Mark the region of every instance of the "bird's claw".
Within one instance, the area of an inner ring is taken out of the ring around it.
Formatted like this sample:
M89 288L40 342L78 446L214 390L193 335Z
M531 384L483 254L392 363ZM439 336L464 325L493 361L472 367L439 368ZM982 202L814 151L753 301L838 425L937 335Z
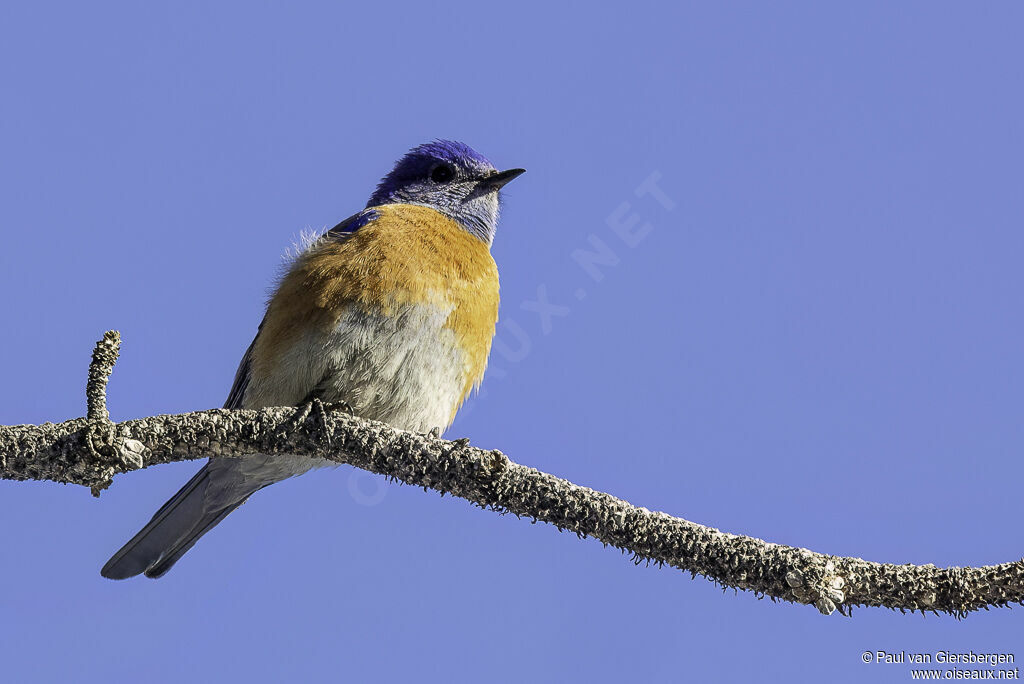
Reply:
M289 429L299 428L310 416L315 414L319 419L320 425L326 444L330 445L334 432L328 418L328 413L343 411L351 416L355 415L352 406L346 401L326 402L315 396L298 405L295 415L288 422Z

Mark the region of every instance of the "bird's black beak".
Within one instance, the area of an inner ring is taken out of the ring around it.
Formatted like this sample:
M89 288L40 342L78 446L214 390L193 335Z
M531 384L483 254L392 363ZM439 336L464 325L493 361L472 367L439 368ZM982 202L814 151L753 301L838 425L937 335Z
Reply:
M484 178L479 182L479 186L485 187L489 190L498 190L517 177L525 172L525 169L519 168L497 172Z

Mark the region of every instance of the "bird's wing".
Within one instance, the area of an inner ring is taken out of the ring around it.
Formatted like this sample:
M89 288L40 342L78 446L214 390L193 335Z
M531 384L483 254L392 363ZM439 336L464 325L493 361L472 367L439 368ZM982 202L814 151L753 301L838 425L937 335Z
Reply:
M254 346L259 335L259 331L264 327L262 320L260 326L256 335L244 354L237 369L231 389L224 405L225 409L235 409L242 408L242 404L245 392L249 384L251 360L251 354Z

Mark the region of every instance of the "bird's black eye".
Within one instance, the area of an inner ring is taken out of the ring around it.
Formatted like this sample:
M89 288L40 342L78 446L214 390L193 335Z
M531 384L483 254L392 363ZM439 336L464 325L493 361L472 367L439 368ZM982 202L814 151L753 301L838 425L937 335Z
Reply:
M453 179L455 175L453 168L449 164L442 163L433 168L430 174L430 179L436 183L444 183Z

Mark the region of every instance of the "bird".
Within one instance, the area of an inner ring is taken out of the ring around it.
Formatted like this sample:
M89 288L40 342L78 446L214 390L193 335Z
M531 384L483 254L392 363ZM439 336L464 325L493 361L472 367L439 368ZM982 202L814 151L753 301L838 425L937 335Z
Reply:
M347 405L356 416L388 423L401 429L438 435L451 425L460 406L482 380L497 322L499 299L498 270L490 251L497 229L502 187L526 171L518 167L502 171L465 143L438 139L410 149L379 182L364 208L319 236L295 256L278 280L257 333L241 359L224 408L235 409L305 405L316 400ZM151 521L106 562L100 573L109 579L124 579L142 574L153 579L163 576L202 537L259 489L332 462L299 456L255 454L242 458L210 458L200 471L154 514Z

